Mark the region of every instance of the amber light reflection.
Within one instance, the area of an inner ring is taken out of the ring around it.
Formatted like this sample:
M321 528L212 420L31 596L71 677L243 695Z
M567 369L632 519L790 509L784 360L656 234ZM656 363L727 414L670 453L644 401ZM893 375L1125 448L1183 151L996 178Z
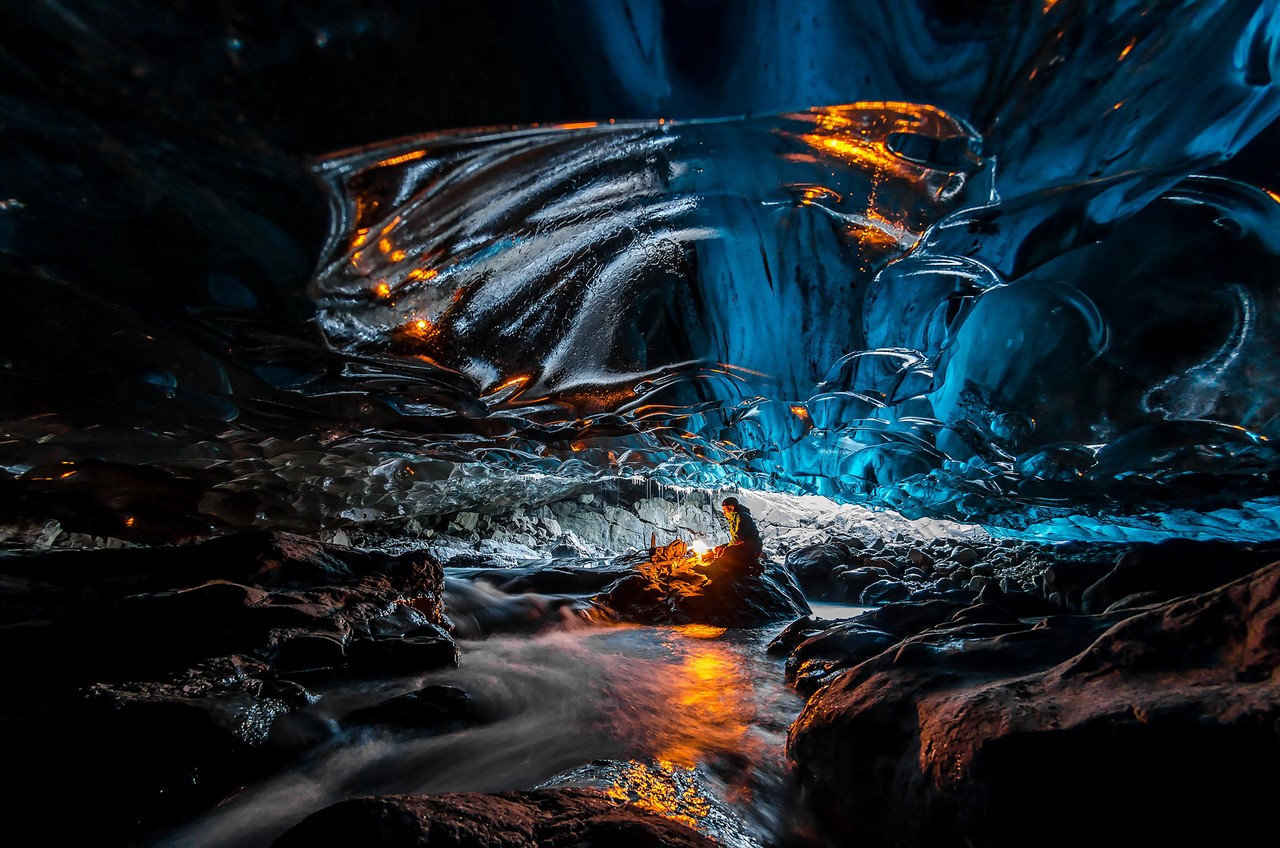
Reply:
M682 636L698 640L689 644L688 652L679 666L674 667L669 690L673 714L660 730L661 734L657 740L657 757L683 767L691 767L719 753L740 751L749 746L746 737L754 711L751 696L752 684L745 676L738 659L727 645L714 639L725 632L723 628L692 624L672 628Z
M670 628L678 635L685 654L680 664L669 668L669 675L658 683L670 696L664 700L669 712L654 726L655 760L628 762L606 791L611 796L693 827L712 810L709 802L699 789L693 768L724 754L749 754L755 746L747 735L755 714L752 685L733 650L717 639L726 629L698 623ZM737 791L748 792L744 773L744 784Z
M661 760L656 763L648 764L638 761L631 761L626 764L613 785L606 788L606 795L614 799L631 804L693 828L711 811L709 802L688 779L690 770L682 768L671 762Z

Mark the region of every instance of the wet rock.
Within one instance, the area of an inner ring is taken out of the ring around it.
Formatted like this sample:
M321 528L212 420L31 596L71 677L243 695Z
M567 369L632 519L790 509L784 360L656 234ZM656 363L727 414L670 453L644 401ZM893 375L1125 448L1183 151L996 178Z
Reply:
M71 762L94 790L80 808L103 842L137 841L139 821L157 827L174 817L185 817L330 737L331 728L308 708L313 699L300 684L282 678L349 670L348 660L358 655L361 668L424 669L456 661L456 643L440 628L442 571L431 558L418 552L396 556L344 548L286 534L250 533L204 543L170 548L76 551L7 558L0 608L0 646L9 658L10 667L40 698L5 698L5 725L14 741L8 750L10 767L28 776L31 787L57 785ZM34 797L23 802L50 815L48 798Z
M897 575L901 573L902 568L900 563L893 558L885 556L871 557L865 561L864 565L868 567L882 569L893 575Z
M871 605L882 604L904 600L910 595L910 588L900 581L891 579L881 579L867 586L862 592L859 599L862 604Z
M1139 546L1121 556L1111 570L1083 591L1080 604L1084 613L1101 612L1125 596L1143 592L1157 592L1164 599L1206 591L1236 579L1280 557L1280 545L1241 546L1223 542L1204 542L1189 540L1170 540L1159 544Z
M1024 591L1006 581L1002 580L999 584L987 584L978 595L978 602L999 606L1017 618L1041 617L1053 614L1057 610L1046 599L1039 595Z
M977 597L976 593L962 586L954 585L953 581L942 580L933 585L926 585L922 588L912 591L908 599L912 603L923 603L929 601L940 600L961 604L970 603Z
M839 582L843 584L845 597L857 599L861 597L863 590L874 583L890 578L892 576L886 569L863 566L849 569L839 575Z
M947 624L958 625L989 624L1015 624L1019 622L1018 618L1005 609L992 603L978 603L955 612L948 620Z
M1041 576L1042 594L1062 612L1081 612L1081 598L1085 589L1109 572L1114 566L1114 562L1097 560L1075 561L1057 561L1048 566Z
M785 665L786 682L802 695L809 696L836 674L888 649L900 642L900 638L858 618L834 625L801 642L789 655Z
M452 636L438 626L428 624L409 634L396 636L371 636L351 640L348 650L351 671L361 674L400 674L458 666L461 651Z
M545 789L497 794L458 793L430 796L389 796L344 801L312 815L275 841L274 848L313 848L318 845L378 845L394 848L426 845L465 848L500 846L507 848L577 848L584 845L606 845L621 848L713 848L717 843L688 827L632 805L624 805L595 791L582 789Z
M923 568L928 568L933 566L935 561L933 557L925 551L918 548L911 548L907 555L910 562L914 565Z
M1110 613L1125 610L1132 610L1161 603L1165 600L1164 593L1151 591L1149 592L1140 592L1125 596L1110 605L1105 612Z
M482 713L466 691L453 686L431 685L373 706L362 708L349 713L342 721L348 725L385 725L399 728L426 729L442 732L482 723Z
M758 574L750 574L734 579L714 576L709 582L691 572L654 565L642 567L635 573L621 579L592 600L596 606L615 619L648 624L704 623L731 628L751 627L773 621L792 619L812 612L790 570L775 565Z
M812 615L808 615L795 620L770 641L766 649L767 653L771 655L788 655L802 642L826 630L834 625L833 621Z
M345 666L347 661L346 646L343 638L335 634L321 634L302 632L287 636L279 641L276 657L272 664L276 671L285 674L300 672L339 668Z
M828 597L833 589L831 577L834 569L848 560L850 554L833 542L803 547L788 553L785 559L785 565L795 577L806 594L812 597Z
M965 596L964 599L947 600L939 599L923 602L897 603L889 604L866 613L857 620L903 639L913 636L946 621L957 611L972 603L971 596Z
M250 658L228 656L179 673L165 682L102 684L87 687L78 701L49 705L39 716L26 720L9 740L6 753L10 767L22 769L25 779L10 800L33 812L49 809L44 790L73 768L78 780L93 790L80 806L82 813L92 813L93 828L103 843L123 842L117 834L128 832L140 819L154 822L190 816L246 782L277 770L302 751L332 736L329 728L311 717L308 708L315 699L305 688L289 682L264 680L266 665Z
M1047 827L1042 808L1045 798L1071 798L1078 810L1110 809L1104 832L1109 843L1248 843L1255 823L1212 811L1265 805L1280 789L1280 776L1270 765L1280 753L1274 728L1280 719L1280 644L1272 636L1280 626L1280 562L1220 588L1139 612L1050 617L1033 624L979 624L927 631L842 673L815 694L792 729L789 751L818 814L833 839L892 845L1076 846L1099 840L1099 822L1092 816L1064 816Z

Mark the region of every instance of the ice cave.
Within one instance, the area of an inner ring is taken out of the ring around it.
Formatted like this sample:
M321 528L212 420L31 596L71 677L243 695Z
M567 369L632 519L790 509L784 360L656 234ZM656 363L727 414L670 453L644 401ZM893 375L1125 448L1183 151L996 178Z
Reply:
M10 661L2 717L11 742L7 840L153 846L663 846L916 848L1245 843L1280 784L1280 323L1280 0L316 0L10 0L0 8L0 275L7 309L0 339L0 638Z

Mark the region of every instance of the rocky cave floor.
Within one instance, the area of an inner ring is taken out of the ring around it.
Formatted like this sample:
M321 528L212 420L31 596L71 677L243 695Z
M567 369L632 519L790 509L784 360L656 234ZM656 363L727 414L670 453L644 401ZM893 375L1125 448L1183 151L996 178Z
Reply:
M779 836L780 844L1054 846L1242 839L1279 787L1280 546L1174 541L1159 544L1034 546L1004 540L835 532L774 557L764 573L731 586L678 579L680 564L652 562L647 551L595 561L569 555L521 565L404 543L375 550L276 532L248 532L177 546L140 547L99 540L95 549L49 550L58 528L43 524L8 528L0 568L0 635L9 666L3 713L12 776L10 822L105 845L143 844L306 755L336 731L312 711L319 683L430 671L466 662L458 640L543 631L566 621L713 624L730 630L791 621L768 648L789 685L807 701L786 744L793 776L815 819L813 831ZM347 800L308 817L274 844L499 845L711 845L709 834L590 790L561 788L493 794L400 795ZM430 686L345 715L341 725L380 724L444 733L486 721L484 706L456 687ZM828 621L810 614L809 601L864 605L853 617ZM487 584L485 595L446 591L446 573L453 587Z

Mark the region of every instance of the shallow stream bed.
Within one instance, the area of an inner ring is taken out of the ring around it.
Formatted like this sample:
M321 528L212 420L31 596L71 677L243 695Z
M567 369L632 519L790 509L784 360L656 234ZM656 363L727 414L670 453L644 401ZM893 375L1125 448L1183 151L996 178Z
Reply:
M382 794L520 790L545 785L590 785L701 829L729 846L756 846L806 829L787 772L784 750L787 730L803 704L784 684L780 659L766 655L765 646L787 623L738 632L703 626L619 626L570 622L549 632L463 641L461 667L423 675L336 685L324 691L315 711L335 729L331 740L293 768L237 794L208 815L161 841L163 846L264 846L309 814L346 798ZM434 683L465 689L488 720L486 724L443 734L372 727L343 727L339 721L352 711Z

